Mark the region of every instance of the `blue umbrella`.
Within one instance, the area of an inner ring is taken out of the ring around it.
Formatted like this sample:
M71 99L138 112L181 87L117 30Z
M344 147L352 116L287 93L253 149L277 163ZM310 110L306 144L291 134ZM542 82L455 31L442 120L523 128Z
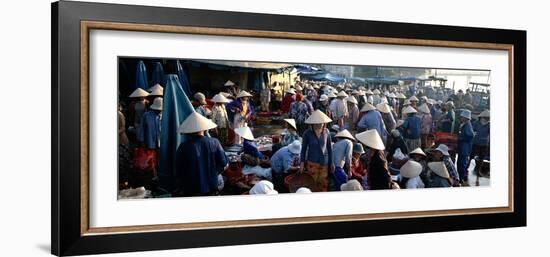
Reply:
M193 95L191 93L191 91L190 86L188 80L188 78L179 60L176 63L176 67L177 75L179 78L179 80L181 87L187 96Z
M159 62L155 62L154 65L154 69L152 75L152 85L161 84L159 85L164 85L164 80L163 82L164 76L164 71L161 63Z
M193 106L186 95L183 91L177 75L170 74L165 77L166 83L164 90L164 95L163 110L161 128L159 168L158 175L161 187L171 192L177 189L176 178L176 152L179 145L185 141L185 136L176 132L179 126L194 110Z
M139 61L137 64L136 71L135 89L140 88L146 90L149 88L146 67L143 61Z

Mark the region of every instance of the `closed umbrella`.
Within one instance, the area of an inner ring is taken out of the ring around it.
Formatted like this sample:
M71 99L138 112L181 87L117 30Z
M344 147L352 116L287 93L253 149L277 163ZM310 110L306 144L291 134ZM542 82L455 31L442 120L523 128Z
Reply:
M162 120L161 126L160 151L160 158L158 175L161 186L165 189L171 192L177 189L176 178L176 152L179 145L185 141L185 136L177 133L178 127L194 110L187 96L183 91L177 75L170 74L165 77L166 83L164 90L164 98Z
M187 96L188 96L192 95L187 75L181 64L178 59L178 61L176 63L176 67L177 75L179 78L179 80L181 87Z
M164 71L161 63L159 62L155 62L154 65L154 69L152 75L152 81L151 85L155 85L157 84L164 85Z
M149 89L148 80L147 74L146 67L143 61L138 61L136 69L136 73L135 88L133 89L141 88L145 90L147 90Z

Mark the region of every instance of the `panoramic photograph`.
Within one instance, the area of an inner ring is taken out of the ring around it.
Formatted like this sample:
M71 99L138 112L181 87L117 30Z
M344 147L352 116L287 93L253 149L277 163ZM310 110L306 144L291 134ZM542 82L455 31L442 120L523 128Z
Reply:
M490 106L491 70L324 64L124 57L118 57L118 199L143 199L176 197L299 194L347 191L430 189L452 190L456 187L490 187Z

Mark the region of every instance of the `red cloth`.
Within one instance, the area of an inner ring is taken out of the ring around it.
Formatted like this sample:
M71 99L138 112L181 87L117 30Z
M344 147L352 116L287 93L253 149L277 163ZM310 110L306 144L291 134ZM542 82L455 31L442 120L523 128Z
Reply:
M294 101L293 96L292 94L286 94L284 98L283 99L281 106L281 110L283 113L287 113L289 112L291 103Z

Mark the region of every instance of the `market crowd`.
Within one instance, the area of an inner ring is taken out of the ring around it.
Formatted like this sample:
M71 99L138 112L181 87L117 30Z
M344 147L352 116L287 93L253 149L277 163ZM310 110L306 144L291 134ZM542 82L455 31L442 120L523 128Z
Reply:
M275 92L276 85L266 86L259 92L248 92L229 79L217 94L207 97L204 93L196 92L191 96L195 110L179 125L178 132L187 136L176 151L177 190L168 193L172 196L191 196L245 194L303 193L335 191L426 188L470 186L469 170L471 161L475 160L474 173L481 177L489 160L490 110L475 112L474 96L468 90L455 92L445 87L412 87L401 85L357 85L353 83L332 83L312 81L297 81L280 92ZM150 156L142 165L151 169L148 179L155 180L158 167L157 155L160 144L163 98L163 86L156 85L148 90L138 89L128 96L127 109L119 109L119 149L120 158L133 167L129 170L140 168L131 155ZM281 134L256 137L254 126L261 117L267 117L285 127ZM133 174L127 174L121 179L124 184ZM134 136L130 140L127 134L129 130Z

